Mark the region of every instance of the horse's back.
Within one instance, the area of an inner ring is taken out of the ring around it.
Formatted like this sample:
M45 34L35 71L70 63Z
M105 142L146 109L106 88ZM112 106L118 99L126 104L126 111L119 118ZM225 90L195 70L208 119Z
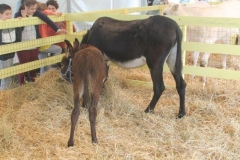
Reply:
M143 56L147 57L150 51L156 50L159 48L167 48L168 50L175 45L176 41L176 28L179 28L176 22L169 18L162 16L153 16L146 19L141 20L125 21L118 20L107 17L102 17L96 20L90 31L87 39L87 43L95 46L101 50L110 60L120 62L128 62L126 61L137 59Z
M124 38L128 40L129 39L136 43L138 43L134 41L139 41L140 39L143 41L150 41L152 40L157 41L161 41L162 43L162 39L165 38L166 40L171 39L171 35L170 35L175 29L178 26L176 22L169 18L164 16L156 15L157 16L152 16L146 19L138 20L126 21L118 20L107 17L102 17L96 20L93 26L90 30L90 31L92 35L88 38L89 44L91 44L94 40L96 41L97 37L99 41L104 40L102 41L108 40L113 43L118 39L122 40ZM167 35L169 37L161 37ZM94 36L98 34L98 37ZM130 44L129 47L131 47ZM175 38L174 36L173 39Z
M103 81L106 76L106 66L105 62L104 57L101 51L95 47L91 46L89 46L85 48L80 50L76 53L75 54L73 61L72 69L74 76L74 81L78 79L85 79L83 78L87 76L88 82L84 82L87 83L91 83L91 85L97 82L98 83L103 82Z

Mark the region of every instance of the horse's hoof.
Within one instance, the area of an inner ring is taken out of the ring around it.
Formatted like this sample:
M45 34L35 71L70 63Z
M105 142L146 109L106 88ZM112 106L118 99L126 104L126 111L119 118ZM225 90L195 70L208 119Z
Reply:
M187 114L182 114L182 113L178 115L177 118L178 119L183 117Z
M154 113L154 110L147 109L143 112L148 113Z

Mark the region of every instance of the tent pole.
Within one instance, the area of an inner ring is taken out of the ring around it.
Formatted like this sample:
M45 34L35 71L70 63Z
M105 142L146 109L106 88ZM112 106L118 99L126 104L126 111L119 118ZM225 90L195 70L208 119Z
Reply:
M67 13L71 13L71 4L70 0L67 0Z

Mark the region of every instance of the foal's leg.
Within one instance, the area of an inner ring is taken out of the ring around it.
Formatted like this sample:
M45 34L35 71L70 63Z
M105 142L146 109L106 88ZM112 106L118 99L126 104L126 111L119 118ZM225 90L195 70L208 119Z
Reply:
M68 147L73 146L74 144L73 137L74 139L74 132L76 124L78 120L80 114L79 105L79 91L74 88L74 106L71 116L71 126L70 137L68 143Z
M89 108L89 118L91 130L92 142L94 143L98 143L98 142L96 134L96 125L97 109L97 105L99 100L99 96L100 94L101 88L100 91L95 91L95 93L93 93L92 98L91 104Z

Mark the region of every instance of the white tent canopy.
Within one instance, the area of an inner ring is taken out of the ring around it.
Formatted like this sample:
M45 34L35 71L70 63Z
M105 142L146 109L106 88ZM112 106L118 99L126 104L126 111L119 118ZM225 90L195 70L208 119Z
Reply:
M125 0L93 0L89 1L83 0L70 0L70 3L68 3L70 8L70 12L75 13L80 12L84 12L98 10L115 9L122 8L139 7L143 6L147 6L147 0L131 0L133 1ZM74 24L78 32L79 31L89 29L92 25L92 23L90 22L74 22Z
M57 0L57 1L59 5L59 11L63 12L64 13L79 12L83 12L96 10L109 9L126 8L130 7L134 7L147 6L147 0ZM18 0L10 0L8 1L4 0L0 0L0 3L5 3L11 6L12 7L13 15L15 14ZM179 0L167 0L170 2L178 3L181 1ZM48 0L37 0L37 1L45 3ZM205 0L208 1L224 1L222 0Z
M113 9L122 8L136 7L145 6L147 5L147 0L130 0L132 1L126 0L93 0L89 1L83 0L70 0L70 4L71 10L70 12L83 12L97 10Z
M59 9L58 10L64 13L79 12L84 12L96 10L111 9L124 8L131 7L135 7L146 6L147 4L147 0L130 0L132 1L126 0L55 0L57 1L59 5ZM5 3L11 6L12 7L13 15L15 14L18 0L10 0L8 1L4 0L0 0L0 3ZM37 0L38 2L42 2L44 3L48 0Z

